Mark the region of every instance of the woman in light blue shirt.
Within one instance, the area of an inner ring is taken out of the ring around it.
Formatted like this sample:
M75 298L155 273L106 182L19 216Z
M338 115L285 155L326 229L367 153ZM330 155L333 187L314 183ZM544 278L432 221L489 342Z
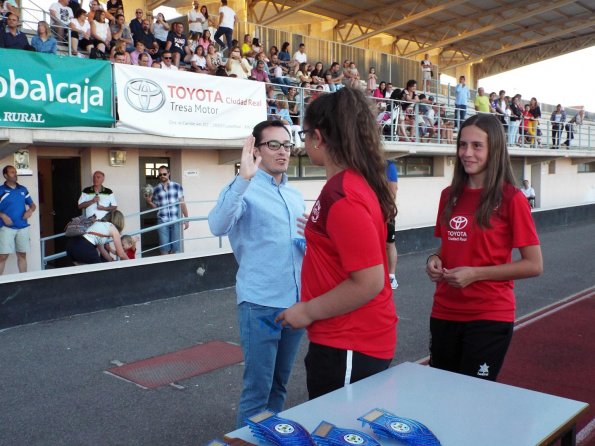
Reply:
M57 54L57 42L55 38L51 36L49 24L43 20L38 23L38 31L37 35L32 38L31 44L37 52L44 53Z

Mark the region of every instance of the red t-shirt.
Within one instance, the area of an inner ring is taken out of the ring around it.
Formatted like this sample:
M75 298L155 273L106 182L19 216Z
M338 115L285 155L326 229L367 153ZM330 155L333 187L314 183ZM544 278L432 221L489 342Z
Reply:
M386 249L386 226L377 197L363 177L351 170L345 170L332 177L326 184L313 208L305 230L307 247L302 269L302 301L308 301L329 291L348 278L349 273L380 264L384 265L386 279L384 289L369 302L350 313L315 322L308 327L308 334L311 342L340 349L356 351L376 358L393 359L396 342L396 325L398 320L388 277Z
M125 250L126 256L127 254L128 259L135 259L135 251L137 251L133 248L129 248Z
M502 203L490 219L491 228L480 229L474 222L474 214L478 206L482 189L465 189L457 201L448 224L443 226L440 221L440 216L447 201L450 187L442 191L435 230L435 236L441 238L441 255L443 267L449 269L461 266L485 266L505 264L512 262L512 249L528 246L540 245L528 202L523 193L508 183L504 188ZM510 281L477 281L463 288L456 288L443 281L437 283L432 312L432 317L448 320L459 321L486 320L513 322L515 315L515 299L513 291L514 283Z

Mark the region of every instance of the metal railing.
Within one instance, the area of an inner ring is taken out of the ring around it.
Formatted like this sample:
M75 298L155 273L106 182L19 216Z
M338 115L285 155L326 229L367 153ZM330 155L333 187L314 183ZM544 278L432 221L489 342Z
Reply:
M203 222L208 220L208 216L204 215L178 218L169 222L159 224L126 233L127 235L136 236L160 230L160 228L167 227L174 225L180 225L180 234L183 234L183 224L186 222ZM41 270L45 270L49 262L67 257L66 251L63 251L48 255L46 253L46 244L47 242L67 237L64 232L46 237L40 238ZM171 244L180 243L181 248L180 252L184 252L184 243L192 241L203 240L211 240L218 239L218 248L223 250L223 237L219 236L207 235L209 236L185 237L182 236L178 239L165 244L156 246L146 249L140 251L141 255L157 250ZM177 215L182 215L180 205L182 204L179 202L174 204L170 204L163 206L127 215L125 217L127 222L136 217L140 218L144 215L155 213L162 209L170 208L177 205ZM213 200L198 200L185 202L187 206L194 204L213 204L217 202Z

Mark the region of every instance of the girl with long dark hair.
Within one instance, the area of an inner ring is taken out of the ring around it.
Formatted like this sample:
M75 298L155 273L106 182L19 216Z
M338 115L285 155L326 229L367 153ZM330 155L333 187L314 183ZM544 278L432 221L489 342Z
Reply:
M501 368L512 336L515 313L514 280L540 275L543 269L541 250L528 202L523 193L516 187L506 143L506 137L502 124L495 115L477 114L463 123L457 137L457 156L451 185L442 191L434 236L441 238L440 248L427 259L426 272L436 286L430 322L431 339L430 346L430 365L437 368L495 381ZM512 252L515 247L520 251L520 259L512 261Z
M305 227L307 249L303 264L301 301L278 316L282 326L307 327L310 343L306 361L308 393L311 399L389 368L395 350L397 317L388 275L387 257L385 244L387 236L386 224L396 216L396 206L386 178L386 165L371 103L359 89L344 88L333 94L322 95L312 102L307 109L301 135L312 164L325 166L327 181L310 214Z

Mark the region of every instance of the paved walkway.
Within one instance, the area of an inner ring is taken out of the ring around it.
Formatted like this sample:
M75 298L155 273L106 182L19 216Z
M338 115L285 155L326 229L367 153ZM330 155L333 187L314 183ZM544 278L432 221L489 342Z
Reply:
M238 342L234 288L202 293L8 329L0 332L0 445L14 446L27 445L129 445L200 445L233 429L243 366L235 365L179 382L180 387L167 386L148 391L104 373L116 361L127 363L170 352L213 340ZM518 316L525 315L594 285L592 254L594 250L595 223L540 233L545 261L545 272L542 277L517 282ZM433 288L423 272L427 252L400 256L398 270L399 288L395 296L400 317L399 338L395 362L414 361L427 355L428 320ZM305 340L289 388L288 406L299 404L306 399L303 359Z

